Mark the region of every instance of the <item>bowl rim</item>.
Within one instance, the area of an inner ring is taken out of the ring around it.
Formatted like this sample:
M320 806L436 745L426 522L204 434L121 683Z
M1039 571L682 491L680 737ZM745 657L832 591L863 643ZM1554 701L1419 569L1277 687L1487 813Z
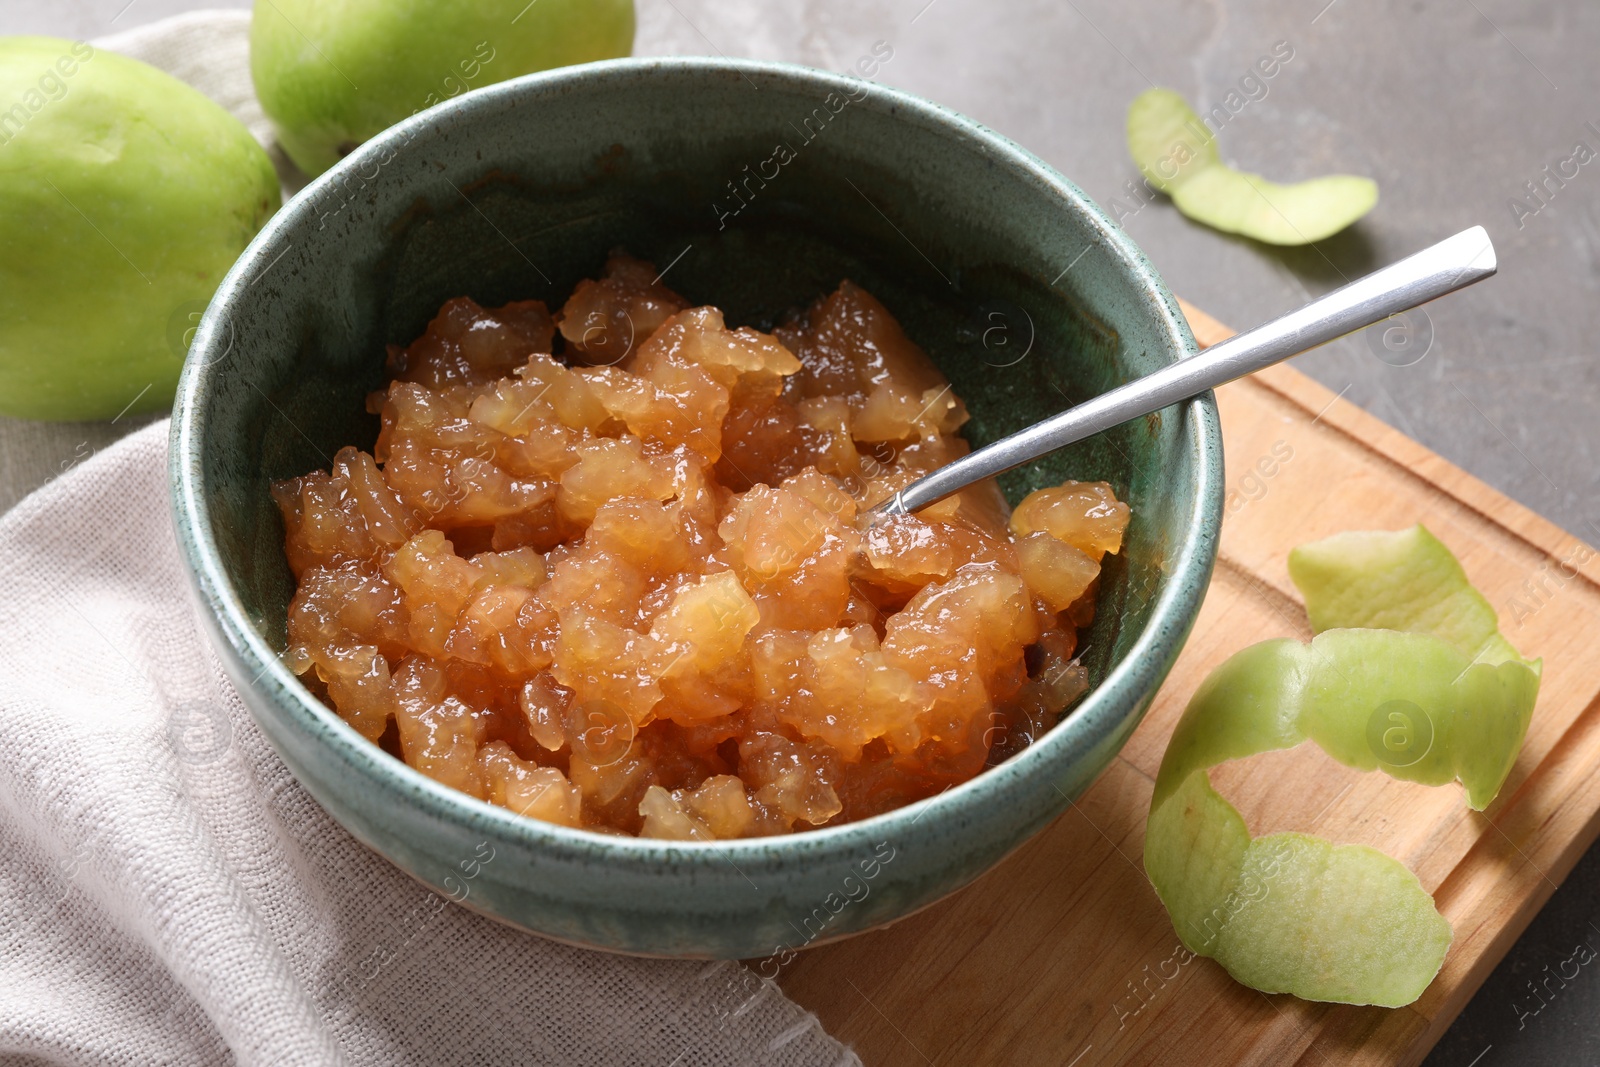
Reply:
M517 843L563 862L625 861L638 866L698 867L740 860L783 860L787 854L820 850L852 852L885 840L910 841L916 823L964 808L997 803L1006 788L1041 775L1072 806L1077 802L1055 785L1078 755L1104 741L1159 688L1194 624L1214 567L1223 500L1222 439L1215 397L1209 392L1183 404L1198 477L1188 530L1167 560L1168 576L1131 648L1105 677L1045 735L1008 760L940 793L866 819L789 834L720 841L680 841L620 836L564 827L519 815L437 782L368 741L311 693L254 627L227 573L211 528L202 457L208 385L227 355L201 358L232 339L230 308L274 265L278 237L315 219L320 194L423 133L502 107L508 98L558 95L570 87L649 76L733 76L825 92L871 86L864 105L950 130L988 152L1011 178L1024 177L1048 188L1095 231L1095 239L1143 282L1158 324L1182 359L1198 348L1175 299L1141 249L1078 187L1030 151L956 111L913 94L855 77L787 62L688 56L625 58L559 68L487 85L414 114L371 138L293 196L260 230L223 279L203 316L184 366L174 404L168 462L175 532L191 583L250 679L299 731L335 743L345 768L387 788L403 787L436 820Z

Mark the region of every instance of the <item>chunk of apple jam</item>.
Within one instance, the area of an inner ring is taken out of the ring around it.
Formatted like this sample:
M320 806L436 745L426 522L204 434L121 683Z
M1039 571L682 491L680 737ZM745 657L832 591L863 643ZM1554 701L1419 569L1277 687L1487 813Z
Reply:
M1076 631L1091 622L1104 554L1119 552L1130 512L1105 483L1070 483L1030 494L1013 513L991 481L905 517L870 523L867 509L968 448L958 433L968 414L945 378L878 300L848 281L770 334L728 325L716 307L696 307L666 287L652 264L617 254L553 316L538 300L486 308L465 297L449 301L418 340L388 350L389 386L367 400L382 426L372 453L344 447L329 468L273 485L297 590L288 612L289 665L357 731L436 780L527 817L590 831L705 841L794 832L886 812L964 781L1046 732L1087 687Z

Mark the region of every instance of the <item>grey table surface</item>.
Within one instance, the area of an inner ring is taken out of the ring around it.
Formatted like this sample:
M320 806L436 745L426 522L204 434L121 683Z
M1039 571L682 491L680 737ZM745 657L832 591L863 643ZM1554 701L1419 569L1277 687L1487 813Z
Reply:
M1600 6L1589 0L1519 3L1513 0L1217 0L1171 4L1136 0L640 0L639 53L748 56L843 69L883 40L894 50L879 80L965 112L1039 154L1116 215L1176 291L1233 326L1249 326L1470 224L1486 225L1500 255L1499 277L1430 306L1405 334L1358 335L1295 361L1300 369L1586 541L1600 543L1600 131ZM1125 108L1134 95L1153 84L1176 88L1202 109L1227 108L1218 143L1226 159L1281 181L1344 171L1372 176L1383 190L1377 208L1357 226L1312 248L1279 250L1218 234L1185 220L1166 201L1137 198L1123 138ZM1429 1067L1600 1063L1600 980L1587 971L1535 999L1531 985L1587 943L1600 949L1600 852L1585 857L1429 1057ZM145 420L49 425L0 419L0 509ZM198 7L249 7L246 2L166 0L0 0L0 32L91 38ZM1271 80L1248 80L1256 61L1274 51L1293 53Z

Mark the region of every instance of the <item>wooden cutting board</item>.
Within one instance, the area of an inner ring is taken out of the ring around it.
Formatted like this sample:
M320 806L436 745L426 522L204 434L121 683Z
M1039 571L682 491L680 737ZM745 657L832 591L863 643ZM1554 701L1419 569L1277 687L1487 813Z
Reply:
M1217 568L1194 632L1153 707L1122 753L1059 820L974 885L893 927L804 952L778 980L871 1067L989 1064L1089 1067L1116 1064L1417 1064L1429 1050L1600 831L1600 561L1588 546L1292 369L1280 366L1219 390L1229 491ZM1291 828L1377 847L1415 870L1456 932L1442 971L1418 1002L1402 1010L1315 1004L1240 987L1209 958L1182 962L1178 939L1141 866L1143 827L1158 762L1185 703L1205 674L1234 651L1267 637L1312 636L1284 561L1292 546L1346 529L1397 529L1421 521L1449 546L1500 613L1502 632L1527 656L1545 658L1542 688L1523 751L1496 801L1484 814L1468 810L1459 786L1428 788L1342 767L1310 744L1219 767L1211 777L1258 834ZM1196 336L1206 345L1230 335L1216 320L1185 306Z

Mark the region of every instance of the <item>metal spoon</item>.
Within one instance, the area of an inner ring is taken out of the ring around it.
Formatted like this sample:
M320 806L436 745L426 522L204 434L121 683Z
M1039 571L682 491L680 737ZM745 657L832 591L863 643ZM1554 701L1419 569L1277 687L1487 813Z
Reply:
M1475 226L1398 262L1355 281L1282 316L1076 406L975 451L923 476L868 512L873 520L918 510L987 477L994 476L1094 434L1184 400L1304 352L1493 275L1498 270L1492 242L1482 226Z

